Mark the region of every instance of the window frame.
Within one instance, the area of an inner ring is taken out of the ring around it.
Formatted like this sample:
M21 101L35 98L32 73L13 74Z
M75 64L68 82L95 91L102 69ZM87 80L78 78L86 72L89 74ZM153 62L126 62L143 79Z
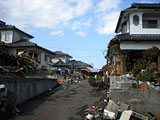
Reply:
M4 34L5 38L4 41L9 41L10 36L10 32L5 32Z
M144 18L142 25L144 29L158 29L159 28L158 25L158 20L146 20ZM147 22L147 25L146 26L144 25L145 21ZM155 24L151 24L152 21L153 23L153 21L157 23Z
M133 18L133 24L136 26L138 26L140 21L138 20L140 20L138 15L134 15Z

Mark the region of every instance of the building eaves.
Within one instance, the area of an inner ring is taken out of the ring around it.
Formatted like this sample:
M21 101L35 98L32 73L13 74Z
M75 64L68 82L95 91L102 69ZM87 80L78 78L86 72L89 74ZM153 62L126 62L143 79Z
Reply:
M70 63L77 67L85 67L83 66L88 67L92 67L92 66L88 64L81 61L73 60L71 61L70 62Z
M153 3L155 4L147 3L133 3L131 6L131 8L146 9L160 9L160 3Z
M89 70L86 71L94 73L97 73L101 70L89 67L85 68Z
M115 33L118 33L118 29L122 20L124 12L126 11L124 10L125 11L121 11L120 14L117 25L115 31Z
M117 25L115 31L115 33L118 33L118 29L120 26L122 19L124 15L124 13L129 12L127 11L131 11L137 9L157 9L155 10L160 9L160 3L154 4L150 4L138 3L134 3L131 5L132 6L126 9L121 11L120 14Z
M69 55L60 51L56 51L55 53L54 51L55 55L66 56L67 56L71 58L73 57Z
M121 35L117 35L111 40L112 42L119 41L119 42L122 41L159 41L160 43L160 34L131 34L133 35L127 34L119 34Z
M0 20L0 27L5 27L6 25L6 23Z
M35 43L29 41L23 40L22 40L12 43L7 44L8 47L11 48L26 48L35 47L39 49L43 50L52 55L55 55L55 53L47 49L40 46Z

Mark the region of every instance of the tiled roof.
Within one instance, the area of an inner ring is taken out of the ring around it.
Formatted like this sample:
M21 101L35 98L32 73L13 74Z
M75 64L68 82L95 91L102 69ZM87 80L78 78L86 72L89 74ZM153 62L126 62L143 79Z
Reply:
M96 73L100 71L99 69L92 68L90 67L86 67L88 68L82 70L89 72Z
M151 4L145 3L146 4L142 3L134 3L131 5L132 6L121 11L117 25L115 31L115 33L118 33L118 29L121 23L121 21L123 17L124 13L125 13L130 10L134 10L138 9L136 10L141 9L153 9L157 10L160 9L160 3L155 4Z
M77 68L80 67L78 68L85 67L90 67L92 66L88 64L81 61L73 60L69 62L71 63L69 64L76 66Z
M37 44L32 42L30 42L26 40L22 40L12 43L6 44L10 47L26 47L37 46Z
M64 53L61 51L55 51L57 52L53 52L57 55L67 56L71 58L73 57L69 55L65 53Z
M146 4L142 3L133 3L131 7L132 8L140 8L144 9L142 8L153 9L160 9L160 3L155 4L151 4L145 3Z
M25 40L21 40L13 43L5 44L10 48L18 48L22 47L20 48L32 47L36 47L49 53L53 55L55 55L55 53L38 45L35 43Z
M131 34L133 35L125 34L119 34L121 35L117 35L111 40L114 41L160 41L160 34Z

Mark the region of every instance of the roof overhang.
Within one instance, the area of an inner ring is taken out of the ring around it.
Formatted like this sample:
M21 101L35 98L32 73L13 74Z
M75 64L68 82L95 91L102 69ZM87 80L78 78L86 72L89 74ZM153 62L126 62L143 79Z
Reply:
M138 11L141 10L139 11L147 10L151 10L151 9L156 11L160 11L160 3L158 4L150 4L138 3L134 3L131 5L132 6L126 9L121 11L118 21L115 31L115 33L119 33L120 31L119 30L120 26L122 23L122 19L124 18L125 14L127 14L134 11Z

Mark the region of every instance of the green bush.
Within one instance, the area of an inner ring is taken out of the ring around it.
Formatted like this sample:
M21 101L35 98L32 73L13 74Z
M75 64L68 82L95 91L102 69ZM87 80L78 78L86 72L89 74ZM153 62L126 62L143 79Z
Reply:
M152 79L152 73L148 72L142 72L144 73L140 73L136 76L136 80L139 81L151 81Z
M95 77L89 77L88 79L88 83L94 87L96 87L98 85L95 79L93 78Z

